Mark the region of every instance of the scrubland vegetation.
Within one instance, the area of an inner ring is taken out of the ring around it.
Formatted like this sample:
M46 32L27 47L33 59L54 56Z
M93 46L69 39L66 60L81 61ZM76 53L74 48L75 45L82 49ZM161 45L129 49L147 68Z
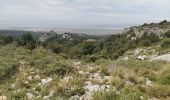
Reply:
M139 37L135 34L133 34L133 29L131 29L125 33L108 36L104 38L100 37L94 38L94 35L90 41L88 37L70 34L69 38L63 38L59 36L47 42L41 42L37 40L29 33L23 35L19 38L15 38L10 36L0 35L0 100L5 97L5 100L26 100L24 99L33 100L159 100L170 99L170 63L168 62L159 60L155 61L149 60L155 55L167 54L170 50L169 45L169 30L164 34L158 35L154 33L149 34L145 33ZM135 60L139 55L144 55L146 56L145 60ZM160 26L168 22L162 22L155 25L149 25L152 26ZM141 26L144 27L148 26L148 24Z

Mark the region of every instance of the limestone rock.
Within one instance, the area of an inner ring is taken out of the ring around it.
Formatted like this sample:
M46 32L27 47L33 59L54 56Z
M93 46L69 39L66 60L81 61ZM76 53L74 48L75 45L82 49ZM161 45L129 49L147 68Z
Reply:
M28 92L26 95L28 99L29 100L31 100L35 97L32 93Z
M85 81L84 84L87 85L92 85L92 82L90 81Z
M0 100L7 100L7 97L5 96L0 96Z
M45 79L41 79L41 83L44 85L45 85L52 81L53 79L50 77L49 77Z
M34 80L40 80L42 78L38 75L36 75L35 77L34 75Z
M152 81L147 78L146 79L146 86L152 86Z

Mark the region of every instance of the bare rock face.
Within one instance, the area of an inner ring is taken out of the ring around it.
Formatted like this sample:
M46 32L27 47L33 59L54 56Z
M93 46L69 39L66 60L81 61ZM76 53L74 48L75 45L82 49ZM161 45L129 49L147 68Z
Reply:
M122 33L128 33L135 34L135 37L131 38L133 39L131 40L136 39L136 37L139 38L144 34L148 34L148 35L152 33L153 33L159 36L159 37L163 36L161 35L165 33L168 31L167 29L154 26L155 27L149 27L135 26L136 27L132 27L124 29Z
M170 62L170 54L164 54L166 55L162 55L160 56L154 57L151 59L150 60L150 61L161 60L165 61Z
M50 32L43 34L39 37L39 41L42 42L44 42L48 40L56 37L57 35L58 34L53 31L50 31Z
M70 33L64 33L63 35L63 39L70 39L72 37L68 34Z

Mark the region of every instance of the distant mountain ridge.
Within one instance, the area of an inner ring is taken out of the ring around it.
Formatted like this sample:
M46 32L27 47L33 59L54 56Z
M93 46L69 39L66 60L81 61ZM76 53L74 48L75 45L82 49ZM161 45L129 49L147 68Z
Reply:
M5 35L11 36L15 38L20 38L23 34L30 33L33 35L34 39L38 39L40 35L44 33L45 32L40 32L28 31L14 30L0 30L0 34Z

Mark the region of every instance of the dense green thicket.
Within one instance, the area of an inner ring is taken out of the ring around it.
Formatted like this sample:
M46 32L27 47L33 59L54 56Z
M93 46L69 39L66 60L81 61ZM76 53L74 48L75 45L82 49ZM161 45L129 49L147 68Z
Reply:
M32 35L30 34L32 33L25 33L27 34L23 34L21 38L17 40L17 44L18 46L22 46L27 48L31 50L35 48L36 46L36 41L34 40Z
M161 47L170 47L170 38L164 38L162 42Z
M127 33L123 34L115 34L110 36L106 38L102 38L96 37L96 40L94 36L93 35L92 40L89 41L88 39L91 39L90 36L74 34L68 33L64 33L65 37L62 36L64 35L58 35L53 39L49 41L42 43L43 46L48 49L52 51L57 54L62 54L66 55L71 58L82 59L84 59L89 62L91 61L94 62L98 59L100 58L111 59L116 59L121 56L128 50L133 49L137 47L146 46L150 46L159 42L160 42L160 40L159 36L154 33L148 33L150 34L145 33L140 37L136 36L133 32L133 28L131 31L130 29ZM32 33L25 33L27 34L23 34L22 37L17 39L16 41L18 46L26 47L27 48L31 50L35 48L40 45L36 40L34 40L32 35L30 34ZM13 40L9 37L6 37L4 40L5 43L9 43ZM166 45L167 45L167 40L164 40L162 47ZM168 31L165 35L167 38L169 35Z
M170 38L170 30L168 31L164 34L164 37L169 38Z
M2 45L12 43L14 39L12 39L14 38L10 36L0 35L0 44L4 44Z
M153 33L149 34L143 34L139 41L139 44L142 46L151 46L151 45L160 41L159 36Z
M170 46L170 30L168 31L164 34L164 37L161 44L161 47L165 47L163 48L168 47Z
M102 58L109 59L116 59L124 54L127 50L135 48L139 46L149 46L156 43L160 41L159 36L153 33L147 34L143 34L140 38L132 39L132 37L136 37L131 30L124 34L116 34L112 35L107 38L105 38L93 40L88 41L88 38L84 36L81 36L76 34L66 33L71 37L63 38L62 35L59 35L52 40L42 44L44 47L52 51L57 54L64 54L71 58L81 59L85 59L88 62L94 62L98 59ZM22 37L17 39L16 42L18 46L26 47L26 48L31 50L36 48L36 47L42 45L37 43L37 41L33 39L33 37L31 33L25 33L27 34L23 34ZM7 44L12 42L13 40L13 38L8 36L2 37L1 35L1 38L3 38L0 42L4 44ZM168 43L163 43L166 44Z
M10 65L2 66L1 64L0 69L0 73L1 71L0 76L0 80L2 81L14 75L18 69L18 66L14 64L12 64Z
M81 58L90 57L94 58L91 60L93 60L97 57L93 57L96 55L100 55L98 56L105 58L110 58L115 59L121 55L124 54L125 51L132 47L136 47L132 45L129 44L134 41L129 41L129 38L126 38L126 35L120 34L116 34L118 35L113 35L106 39L107 40L102 41L98 40L99 41L91 41L75 39L73 38L74 41L72 41L64 39L60 39L48 45L48 48L55 52L56 53L64 53L70 56L70 57ZM93 56L89 56L92 55L94 55ZM68 45L69 44L71 45Z
M42 73L48 76L55 74L57 74L59 76L63 76L70 73L71 71L72 73L74 68L71 66L71 64L64 62L57 62L53 64L48 64L48 65L44 70L43 68L44 72Z

